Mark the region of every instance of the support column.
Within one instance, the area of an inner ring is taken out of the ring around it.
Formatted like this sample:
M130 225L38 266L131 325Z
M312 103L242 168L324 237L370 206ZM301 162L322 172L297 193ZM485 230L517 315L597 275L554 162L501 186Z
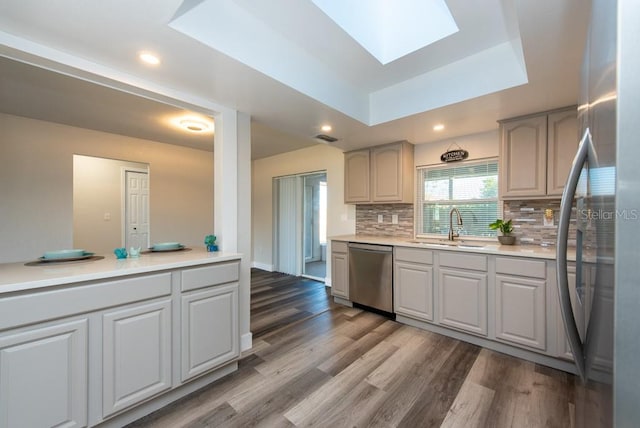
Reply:
M224 110L215 117L214 166L214 229L222 252L238 252L242 254L240 269L239 291L241 351L252 347L252 336L250 330L250 279L251 245L251 157L250 116L233 110Z

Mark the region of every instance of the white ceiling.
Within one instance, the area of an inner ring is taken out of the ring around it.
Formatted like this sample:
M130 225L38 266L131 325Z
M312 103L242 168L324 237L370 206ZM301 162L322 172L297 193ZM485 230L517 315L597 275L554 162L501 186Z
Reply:
M577 103L579 73L588 15L582 0L445 0L461 31L383 66L309 0L135 0L58 0L50 3L37 0L7 0L0 2L0 55L165 102L206 114L223 105L252 115L252 150L254 159L312 145L322 124L330 123L340 149L351 149L404 139L420 144L497 128L496 120ZM6 60L0 62L0 108L6 112L60 122L77 115L78 126L196 147L207 143L191 141L152 119L141 124L139 118L157 114L148 100L133 101L128 94L117 102L105 87L89 89L89 84L41 70L19 71L21 66ZM162 64L154 68L142 64L135 58L140 50L150 50L161 56ZM433 132L432 125L442 122L447 126L444 132ZM139 120L122 119L122 111ZM162 105L159 111L172 109Z

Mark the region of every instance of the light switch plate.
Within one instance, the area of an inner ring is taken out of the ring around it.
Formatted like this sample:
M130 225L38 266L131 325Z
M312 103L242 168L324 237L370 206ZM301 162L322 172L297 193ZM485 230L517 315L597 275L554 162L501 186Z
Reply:
M398 224L398 216L397 214L393 214L392 217L392 224Z
M378 223L383 223L383 216L384 215L380 214L378 216Z

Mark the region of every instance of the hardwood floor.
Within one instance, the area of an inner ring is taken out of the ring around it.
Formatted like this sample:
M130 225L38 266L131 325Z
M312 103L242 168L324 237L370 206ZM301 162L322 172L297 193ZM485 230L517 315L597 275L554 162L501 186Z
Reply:
M241 359L238 371L134 423L129 427L334 427L572 427L574 394L572 375L442 336L400 324L376 314L332 303L328 290L322 283L275 273L252 270L251 326L254 347Z

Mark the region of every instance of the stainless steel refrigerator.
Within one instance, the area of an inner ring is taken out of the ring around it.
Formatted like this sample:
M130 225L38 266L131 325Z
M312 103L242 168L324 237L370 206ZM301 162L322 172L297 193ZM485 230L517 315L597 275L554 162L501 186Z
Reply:
M640 0L592 0L591 18L581 77L581 98L579 103L580 145L562 197L558 233L557 279L562 314L568 339L576 364L579 380L576 386L576 427L640 427L640 88ZM576 245L576 260L567 262L567 243ZM568 280L568 266L575 267L575 287L570 286Z

